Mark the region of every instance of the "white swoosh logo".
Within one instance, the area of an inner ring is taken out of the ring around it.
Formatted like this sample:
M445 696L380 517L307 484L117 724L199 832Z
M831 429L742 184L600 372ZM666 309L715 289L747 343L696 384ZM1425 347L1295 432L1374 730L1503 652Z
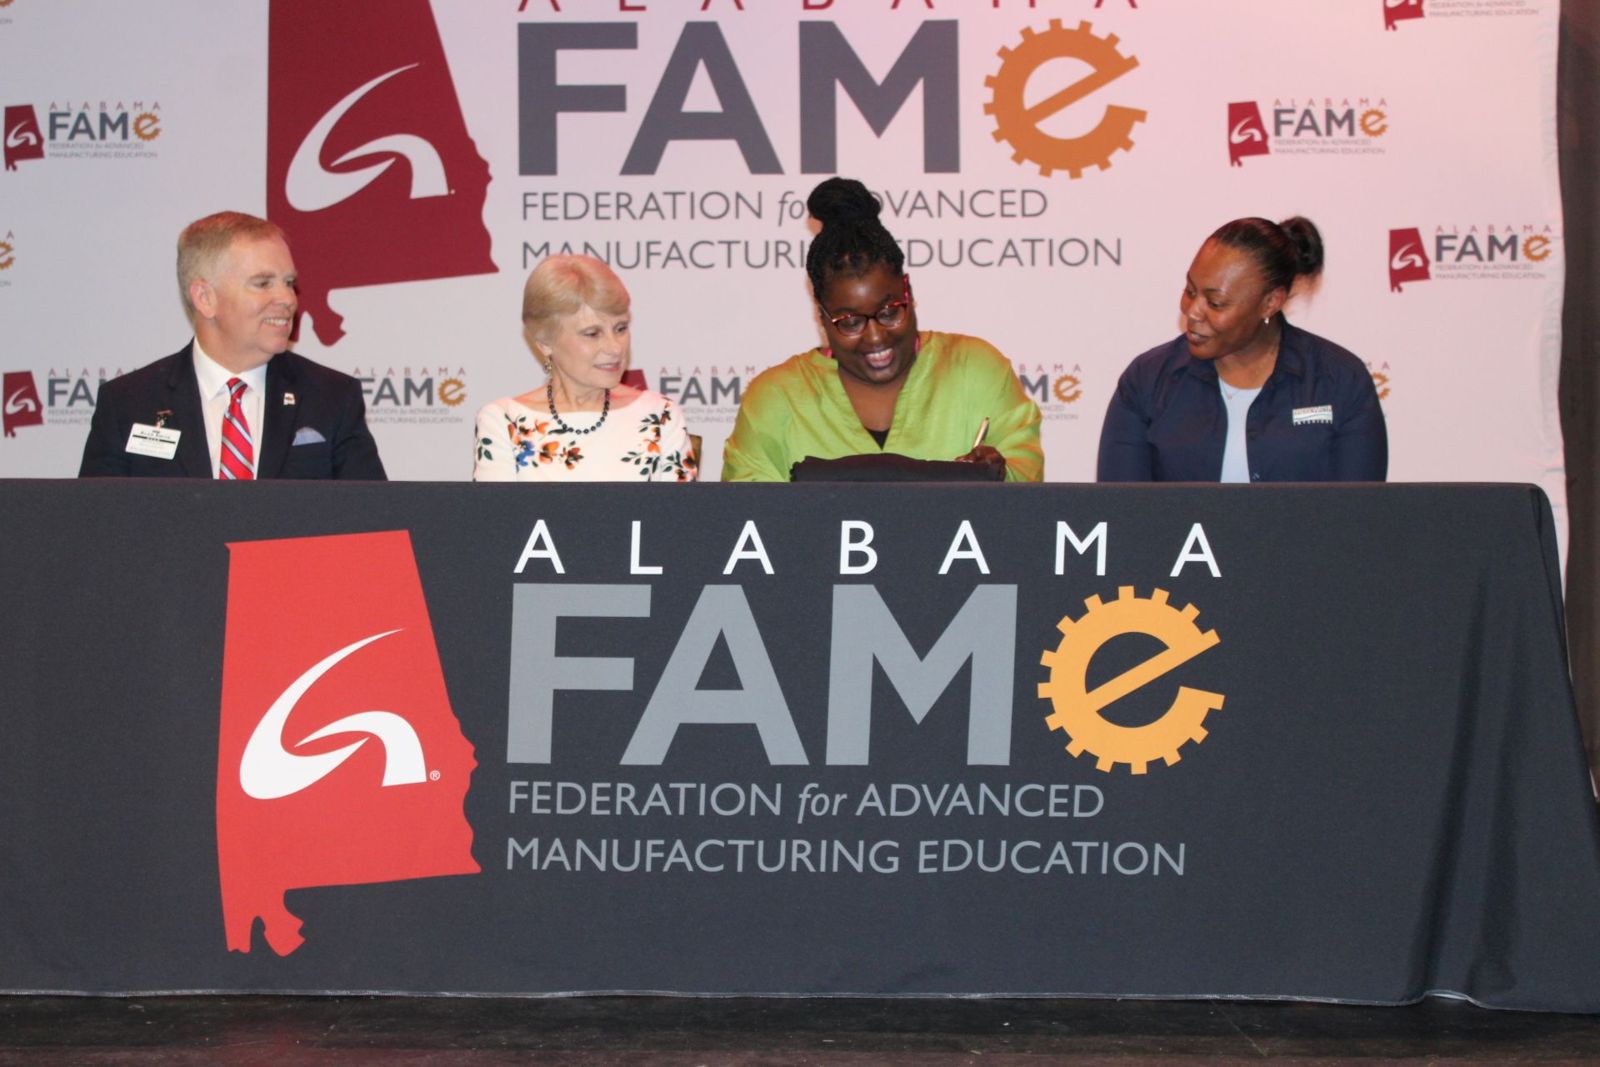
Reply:
M337 172L326 170L320 163L324 144L336 125L350 109L368 93L383 82L418 65L414 63L377 76L344 97L313 126L291 160L286 176L285 193L289 204L298 211L313 212L333 206L357 194L393 165L396 156L405 158L411 169L411 199L445 196L449 191L442 161L437 151L428 141L412 134L396 134L375 139L345 154L333 162L335 167L375 153L394 153L387 158L357 170Z
M1417 6L1416 0L1385 0L1385 4L1386 8L1393 9L1402 7Z
M14 148L26 145L33 146L38 144L38 139L36 135L25 128L24 124L20 123L7 132L5 143L7 148Z
M1391 269L1396 270L1427 266L1427 260L1418 252L1418 247L1414 242L1401 247L1391 259Z
M339 734L358 733L370 735L338 749L315 755L298 755L285 746L282 734L288 718L300 698L328 671L359 649L399 631L392 630L357 641L323 659L300 676L273 703L257 725L245 747L239 770L240 784L246 795L266 801L292 795L314 784L335 770L372 737L376 737L386 750L382 786L419 783L427 780L422 751L416 732L404 718L389 711L363 711L339 719L311 733L293 746Z
M24 396L25 389L19 389L7 397L3 412L7 415L13 415L23 412L34 412L38 410L38 406L35 400Z
M1230 131L1230 144L1240 144L1252 141L1260 141L1264 139L1261 130L1249 126L1252 120L1248 119L1242 121Z

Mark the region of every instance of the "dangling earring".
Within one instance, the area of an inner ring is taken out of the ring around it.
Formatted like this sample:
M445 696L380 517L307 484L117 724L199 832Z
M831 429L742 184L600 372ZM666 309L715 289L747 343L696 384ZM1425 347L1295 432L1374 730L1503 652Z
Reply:
M834 358L833 350L829 347L824 347L822 351L825 357L830 359Z

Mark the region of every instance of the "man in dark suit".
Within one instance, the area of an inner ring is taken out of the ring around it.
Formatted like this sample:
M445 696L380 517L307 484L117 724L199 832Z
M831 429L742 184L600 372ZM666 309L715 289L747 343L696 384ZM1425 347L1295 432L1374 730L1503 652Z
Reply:
M194 328L194 340L177 353L101 385L78 476L386 479L385 471L366 423L363 397L357 380L286 351L298 304L295 266L282 230L268 220L225 211L191 223L178 238L178 279L185 310Z

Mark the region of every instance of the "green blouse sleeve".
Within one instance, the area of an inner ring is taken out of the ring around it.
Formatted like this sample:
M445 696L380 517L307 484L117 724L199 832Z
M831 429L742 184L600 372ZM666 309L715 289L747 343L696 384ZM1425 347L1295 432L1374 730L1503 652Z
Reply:
M1040 438L1041 415L1037 404L1025 393L1010 361L989 343L970 338L966 340L971 346L967 363L969 397L981 400L980 409L991 419L986 443L1000 451L1007 461L1006 481L1043 481L1044 459Z
M739 407L734 429L725 442L721 481L786 482L790 480L789 469L793 462L784 443L787 439L790 411L782 389L775 389L758 378L747 389Z

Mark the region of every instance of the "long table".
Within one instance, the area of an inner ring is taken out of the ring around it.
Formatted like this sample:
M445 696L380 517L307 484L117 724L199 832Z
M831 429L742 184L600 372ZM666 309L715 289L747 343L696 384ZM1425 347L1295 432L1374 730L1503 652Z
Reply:
M1536 488L1489 485L1319 487L871 486L529 486L0 482L6 536L0 556L0 990L105 993L166 991L1217 996L1398 1003L1441 992L1510 1008L1600 1011L1600 837L1568 681L1552 516Z

